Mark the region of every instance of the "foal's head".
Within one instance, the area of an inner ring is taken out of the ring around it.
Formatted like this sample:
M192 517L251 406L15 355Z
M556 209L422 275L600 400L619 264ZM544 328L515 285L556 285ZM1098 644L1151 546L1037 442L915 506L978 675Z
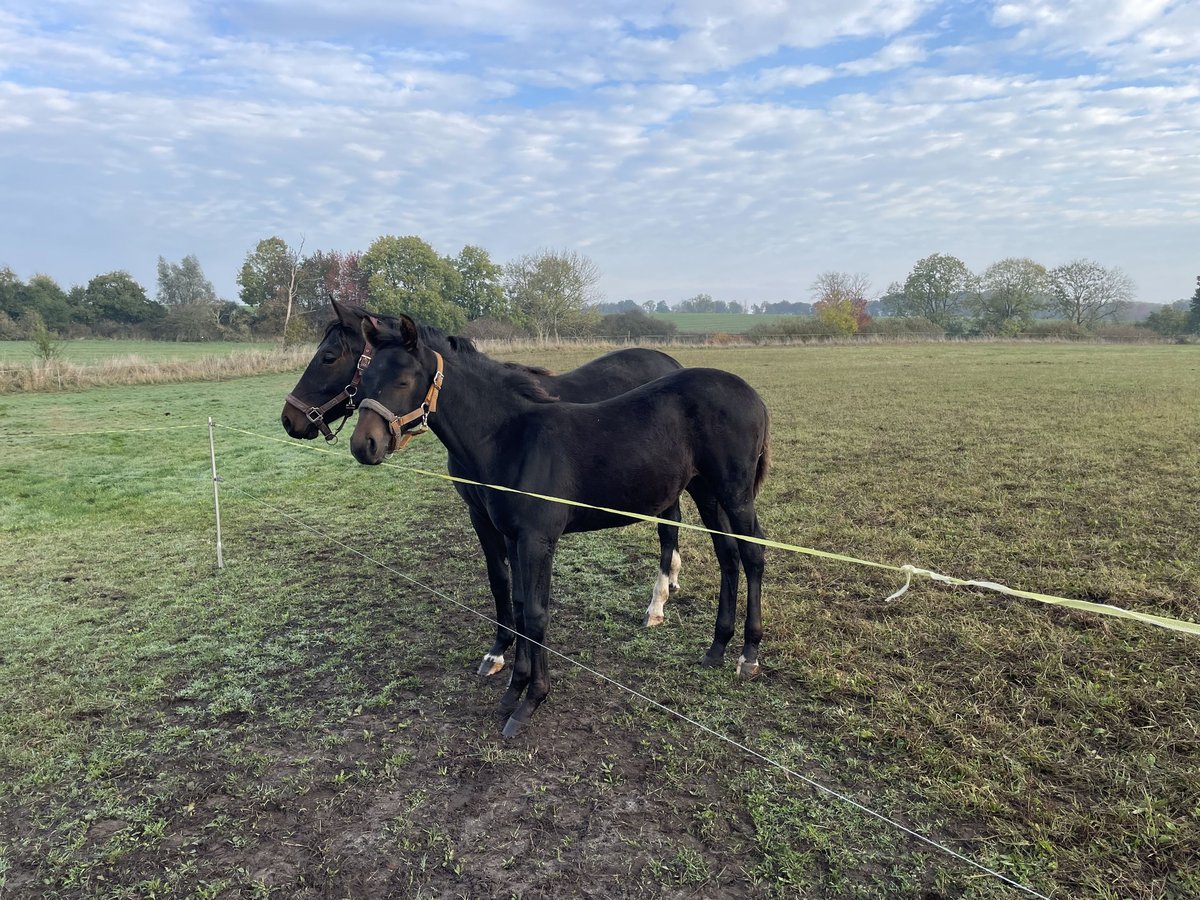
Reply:
M360 413L351 440L351 451L359 463L376 466L394 451L400 433L419 433L426 426L422 410L427 411L436 401L432 385L437 381L439 388L441 367L436 353L421 336L434 337L435 331L421 328L407 315L391 318L367 316L361 322L364 339L376 347L372 366L364 373L361 388ZM442 339L448 349L458 348L458 340ZM465 348L474 349L468 342L462 342ZM407 421L392 423L399 418Z
M316 410L345 390L352 382L365 344L359 321L367 314L361 307L347 305L331 300L336 317L328 325L315 354L289 396L298 402L286 402L281 417L283 427L289 436L306 440L315 438L319 430L315 421L301 406ZM321 415L325 421L337 421L354 413L348 396Z

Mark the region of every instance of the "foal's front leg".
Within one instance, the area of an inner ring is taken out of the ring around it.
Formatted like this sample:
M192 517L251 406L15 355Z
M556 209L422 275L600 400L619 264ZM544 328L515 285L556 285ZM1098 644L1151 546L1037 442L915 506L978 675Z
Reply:
M502 708L525 691L525 699L512 713L503 731L504 737L514 737L526 727L537 709L549 694L548 656L545 646L549 613L551 575L556 539L541 536L529 538L523 537L516 542L515 558L509 547L514 573L514 608L520 612L521 634L509 688L501 702Z
M495 642L484 656L478 670L480 676L487 677L495 674L505 667L504 655L516 638L512 602L511 577L505 538L496 529L485 512L469 506L470 517L485 557L490 587L494 598L497 625Z

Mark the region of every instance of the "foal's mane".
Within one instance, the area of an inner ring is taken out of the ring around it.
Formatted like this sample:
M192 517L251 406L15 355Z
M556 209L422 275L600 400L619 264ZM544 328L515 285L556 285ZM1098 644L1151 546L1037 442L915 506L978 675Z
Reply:
M492 382L501 384L505 390L531 401L539 403L549 403L557 401L558 397L551 395L537 378L553 374L541 367L531 367L516 363L506 363L493 360L477 348L470 339L460 336L447 335L438 328L418 323L418 336L421 343L445 355L449 355L468 367L482 373ZM398 319L385 316L375 317L393 323L398 323Z

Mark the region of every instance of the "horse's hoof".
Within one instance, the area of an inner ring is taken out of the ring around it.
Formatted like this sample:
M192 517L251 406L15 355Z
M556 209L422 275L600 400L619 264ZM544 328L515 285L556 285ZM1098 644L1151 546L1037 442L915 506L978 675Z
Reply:
M749 680L758 676L761 670L757 660L747 661L744 656L739 658L737 668L737 676L744 680Z
M724 663L724 657L714 657L707 654L700 660L699 665L704 668L714 669L722 667Z
M665 620L665 616L661 614L651 616L648 613L644 620L644 627L651 628L662 624Z
M497 703L496 710L497 718L502 719L510 717L520 704L520 695L509 697L510 691L505 693Z
M501 671L505 665L505 661L503 656L498 656L488 653L484 657L478 669L478 674L480 677L487 678Z
M669 593L676 593L679 589L679 582L671 582L668 586Z
M528 724L528 720L519 720L517 717L513 716L507 720L502 732L503 737L507 739L515 738L524 731Z

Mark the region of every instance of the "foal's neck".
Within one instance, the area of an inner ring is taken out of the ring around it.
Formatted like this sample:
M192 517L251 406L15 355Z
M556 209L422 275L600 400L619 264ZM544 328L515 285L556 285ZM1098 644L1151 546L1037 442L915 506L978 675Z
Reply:
M497 451L494 438L504 426L515 418L544 403L537 400L546 394L537 381L527 373L509 368L481 353L462 354L454 353L445 358L445 378L437 410L429 419L430 428L457 461L474 469L487 468Z

